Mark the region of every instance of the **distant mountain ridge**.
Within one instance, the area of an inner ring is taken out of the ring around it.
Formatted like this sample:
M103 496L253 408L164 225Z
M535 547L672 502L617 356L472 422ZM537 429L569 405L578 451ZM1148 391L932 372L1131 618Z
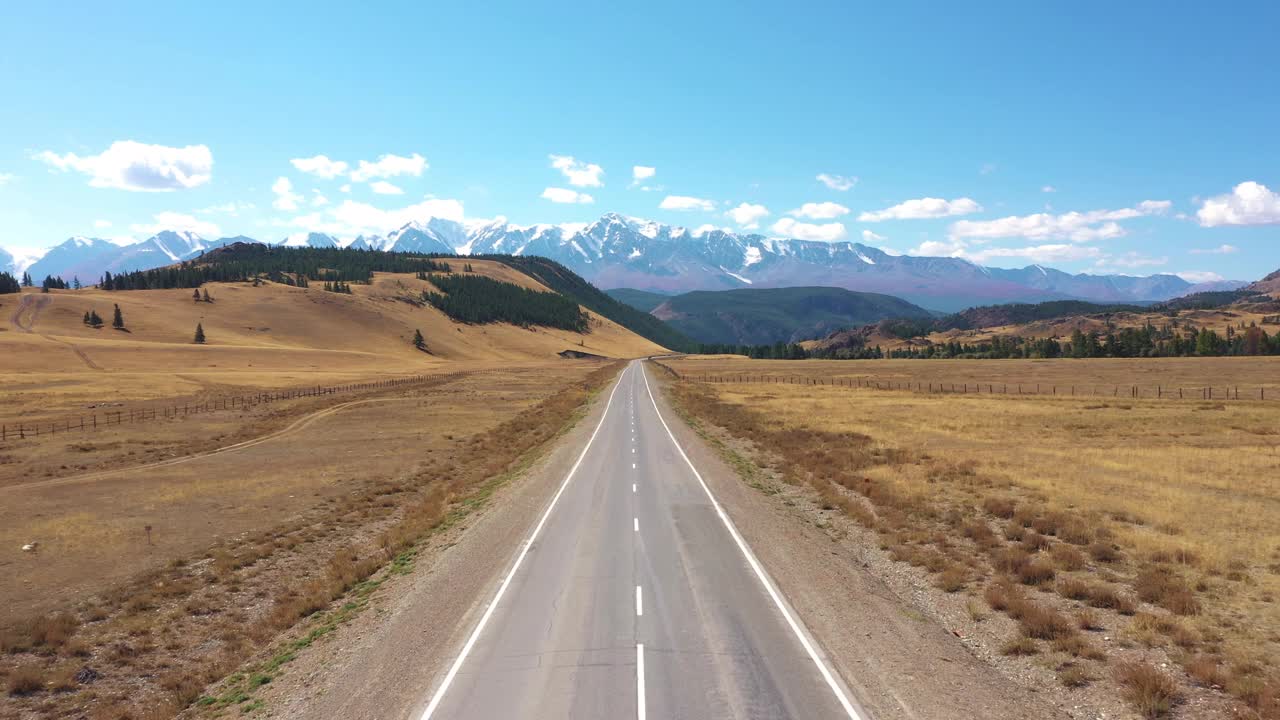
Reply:
M738 345L771 345L777 343L794 343L823 337L837 330L876 322L888 318L915 318L925 322L932 318L931 312L896 297L874 293L861 293L840 288L809 287L757 288L716 291L694 291L668 298L650 313L685 335L703 343Z
M809 241L715 230L700 231L609 213L590 224L516 226L503 221L459 222L440 218L411 222L386 235L362 235L347 242L323 233L300 233L271 244L450 254L504 254L546 257L561 263L601 288L629 288L673 294L697 290L822 286L893 295L934 310L952 311L975 305L1069 299L1109 302L1160 301L1202 289L1234 289L1245 284L1228 281L1198 287L1171 273L1146 276L1071 274L1038 265L1017 269L988 268L959 258L893 255L862 243ZM102 239L72 238L50 250L29 269L33 276L55 275L94 283L102 273L148 268L197 256L203 250L247 237L207 240L191 233L166 231L134 245L121 246Z

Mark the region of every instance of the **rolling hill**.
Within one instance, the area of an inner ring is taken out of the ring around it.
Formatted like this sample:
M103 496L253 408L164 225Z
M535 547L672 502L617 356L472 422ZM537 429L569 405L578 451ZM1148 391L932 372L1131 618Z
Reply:
M647 313L650 312L669 299L672 295L630 288L616 288L605 291L608 295L621 302Z
M651 313L682 333L702 343L760 345L807 340L824 336L836 330L893 317L929 319L932 315L926 310L893 296L823 287L798 287L792 288L697 291L669 298Z

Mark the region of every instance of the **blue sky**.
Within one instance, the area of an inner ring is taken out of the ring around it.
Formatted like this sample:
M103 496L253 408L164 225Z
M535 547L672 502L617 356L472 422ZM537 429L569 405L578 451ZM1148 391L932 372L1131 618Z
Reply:
M789 236L848 239L916 254L958 254L992 265L1048 264L1068 270L1141 274L1176 272L1250 280L1280 266L1280 103L1274 49L1280 6L1263 2L1191 9L1165 3L999 3L940 9L933 3L681 3L603 3L381 4L376 11L319 3L23 4L8 8L0 33L0 246L26 252L77 235L141 239L164 227L273 240L309 228L348 236L431 215L530 223L587 222L610 210L692 227L707 225ZM654 173L635 181L637 165Z

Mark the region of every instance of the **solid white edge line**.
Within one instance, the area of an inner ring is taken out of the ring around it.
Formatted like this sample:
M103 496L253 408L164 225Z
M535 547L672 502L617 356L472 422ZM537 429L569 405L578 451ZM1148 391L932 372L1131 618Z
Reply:
M603 413L587 444L566 476L537 524L525 542L512 567L505 577L491 601L426 708L420 716L420 720L430 720L451 684L503 596L534 542L592 446L596 437L608 416L611 405L617 390L630 367L627 367L619 377L612 390Z
M636 585L636 616L643 616L643 603L641 585Z
M636 647L637 657L637 720L645 720L646 716L645 681L644 654L644 647L643 643L638 643Z
M635 532L639 532L638 522L638 518L633 518L633 528Z
M750 566L810 658L818 668L822 676L851 720L865 720L862 716L856 711L832 672L821 659L813 645L787 608L780 594L774 587L756 558L712 493L700 474L675 437L662 415L647 380L647 375L642 364L641 371L650 400L661 423L680 454L695 476L715 510Z

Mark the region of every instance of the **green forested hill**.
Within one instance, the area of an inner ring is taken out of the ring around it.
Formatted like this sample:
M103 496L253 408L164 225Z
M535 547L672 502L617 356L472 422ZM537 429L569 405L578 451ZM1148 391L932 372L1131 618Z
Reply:
M877 322L886 318L931 318L929 311L899 298L887 295L823 287L794 287L769 289L739 289L723 291L695 291L670 298L654 310L653 314L684 334L702 343L761 345L820 338L839 329Z
M672 297L669 295L629 288L616 288L605 291L612 298L647 313L653 310Z

